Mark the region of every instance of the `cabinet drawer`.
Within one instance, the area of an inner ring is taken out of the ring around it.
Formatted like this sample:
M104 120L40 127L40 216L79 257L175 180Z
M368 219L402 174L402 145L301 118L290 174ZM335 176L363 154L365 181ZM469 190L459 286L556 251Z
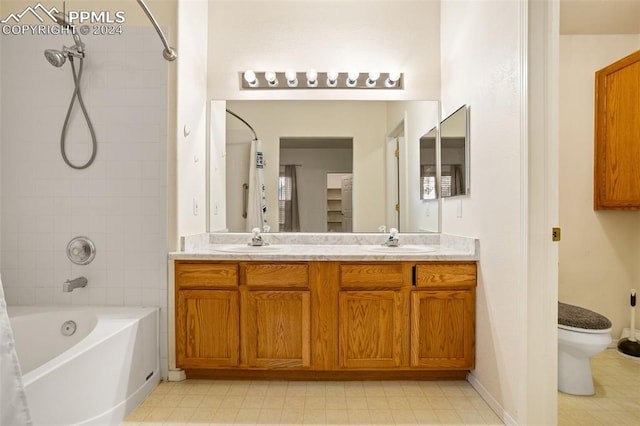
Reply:
M442 288L468 288L476 286L476 263L463 263L447 262L445 263L435 263L416 265L416 287Z
M276 264L241 264L241 272L242 282L248 286L259 287L268 287L307 288L309 284L309 269L307 264L278 263Z
M374 263L370 264L344 264L340 265L340 283L341 287L350 287L348 288L361 287L374 288L378 287L391 288L401 287L404 282L403 265L400 263L387 264Z
M209 288L214 287L218 288L237 287L238 283L238 268L237 264L229 263L188 263L176 262L175 267L175 278L176 288L184 289L185 288Z

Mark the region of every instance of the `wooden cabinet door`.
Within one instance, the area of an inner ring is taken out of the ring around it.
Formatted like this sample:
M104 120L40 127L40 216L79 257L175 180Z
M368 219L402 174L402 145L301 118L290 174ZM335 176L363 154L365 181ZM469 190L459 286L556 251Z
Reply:
M310 291L272 291L247 291L243 293L242 314L242 345L243 351L246 355L249 367L274 368L310 367Z
M449 291L439 290L437 291L414 291L411 296L411 366L415 367L441 369L474 369L475 339L475 290L455 290Z
M183 368L204 368L237 366L239 362L239 291L211 290L182 290L177 292L176 309L176 366Z
M339 296L339 363L342 368L388 368L400 366L402 354L402 299L399 291L366 291L340 291Z
M596 72L594 189L594 209L640 209L640 50Z

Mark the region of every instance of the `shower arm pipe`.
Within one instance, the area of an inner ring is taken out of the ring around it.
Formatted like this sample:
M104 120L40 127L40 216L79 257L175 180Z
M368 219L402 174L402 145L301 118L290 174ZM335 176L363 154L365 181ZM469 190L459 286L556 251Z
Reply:
M177 54L173 48L169 46L168 42L158 23L147 6L143 0L136 0L145 13L153 25L165 48L163 52L163 57L168 61L173 61L177 58Z
M252 132L254 136L254 140L258 140L257 135L255 131L251 125L241 117L232 111L228 109L225 111L239 120L247 126Z

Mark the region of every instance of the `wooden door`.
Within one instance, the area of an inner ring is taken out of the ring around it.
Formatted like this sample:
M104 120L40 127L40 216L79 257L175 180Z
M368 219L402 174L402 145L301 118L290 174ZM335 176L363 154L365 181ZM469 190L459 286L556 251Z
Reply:
M339 296L339 362L341 368L387 368L400 366L402 353L402 300L400 292L391 290L385 291L340 291Z
M411 301L411 366L416 367L440 369L458 369L462 368L469 369L474 368L475 334L474 327L475 323L474 318L475 295L474 290L439 290L435 291L413 291Z
M242 346L247 358L248 367L273 368L310 367L310 291L282 291L272 290L270 291L248 291L243 293L242 314Z
M595 130L594 187L594 209L624 209L635 210L640 209L640 140L640 51L638 51L596 72Z
M239 362L239 291L213 290L181 290L177 292L176 311L176 365L181 368L204 368L237 366Z

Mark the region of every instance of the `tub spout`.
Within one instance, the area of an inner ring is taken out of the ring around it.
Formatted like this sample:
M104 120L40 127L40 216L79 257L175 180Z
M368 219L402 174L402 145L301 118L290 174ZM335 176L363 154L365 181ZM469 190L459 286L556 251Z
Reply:
M81 277L76 278L71 280L67 280L63 285L63 291L66 292L70 292L74 290L75 288L84 287L88 284L88 282L87 278L81 276Z

